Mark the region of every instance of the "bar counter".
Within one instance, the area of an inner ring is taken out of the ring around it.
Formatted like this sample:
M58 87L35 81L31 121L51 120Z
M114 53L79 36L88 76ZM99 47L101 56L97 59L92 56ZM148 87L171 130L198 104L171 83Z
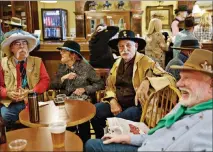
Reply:
M204 49L208 50L213 51L213 41L205 41L207 42L202 42L202 46L203 44L202 49Z

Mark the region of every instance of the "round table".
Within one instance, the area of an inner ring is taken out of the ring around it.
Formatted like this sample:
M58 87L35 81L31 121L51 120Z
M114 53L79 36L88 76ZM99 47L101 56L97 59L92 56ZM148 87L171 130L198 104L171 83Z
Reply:
M83 144L80 138L72 132L68 131L65 132L65 147L58 149L54 149L53 146L52 141L51 134L48 128L46 127L41 127L37 128L30 128L20 129L12 131L6 133L7 139L7 143L0 145L0 151L8 151L10 150L8 146L8 144L12 141L16 139L24 139L28 141L26 148L25 147L24 151L83 151Z
M81 124L88 121L89 120L95 116L96 110L95 106L91 103L87 101L72 100L68 99L69 100L66 100L64 105L56 106L53 101L48 101L48 105L43 106L39 107L39 109L40 121L37 123L32 123L30 122L29 113L29 109L27 109L27 108L21 111L19 115L19 119L22 124L29 127L45 127L52 122L59 121L63 120L67 122L67 127L74 126Z

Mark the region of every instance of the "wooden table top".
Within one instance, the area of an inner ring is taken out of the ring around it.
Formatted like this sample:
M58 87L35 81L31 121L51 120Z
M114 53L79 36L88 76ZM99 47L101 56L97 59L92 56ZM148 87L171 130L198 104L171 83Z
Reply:
M65 147L58 149L53 149L51 134L48 128L46 127L40 127L38 128L30 128L20 129L12 131L6 133L7 139L7 143L0 145L0 151L8 151L10 150L8 146L11 141L18 139L24 139L28 141L26 148L25 147L24 151L83 151L83 144L80 138L72 132L68 131L65 132Z
M54 102L52 101L48 101L49 104L42 107L39 107L39 111L40 119L39 123L31 123L30 120L29 115L29 111L28 109L24 109L24 110L20 112L19 117L19 121L23 124L29 127L45 127L52 122L56 121L60 121L63 120L67 122L67 127L71 126L75 126L83 123L93 118L96 112L95 106L91 103L87 101L84 101L72 100L69 99L65 101L65 105L55 106Z

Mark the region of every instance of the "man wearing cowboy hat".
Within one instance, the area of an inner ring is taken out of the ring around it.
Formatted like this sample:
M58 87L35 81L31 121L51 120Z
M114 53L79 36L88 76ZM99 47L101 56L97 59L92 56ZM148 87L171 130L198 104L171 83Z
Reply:
M213 90L213 52L207 50L197 49L192 52L192 53L188 60L184 64L183 66L172 66L171 68L182 70L180 71L181 79L177 83L177 85L181 91L182 95L179 102L170 113L163 118L159 121L156 127L149 130L148 134L136 135L105 135L102 139L96 139L90 140L86 143L85 147L85 151L88 152L99 151L97 152L106 151L114 151L118 152L127 151L135 152L140 151L205 151L213 151L212 136L212 124L213 96L212 98Z
M194 30L194 26L196 26L197 25L194 20L194 17L186 17L184 22L185 28L185 29L178 33L175 38L173 47L180 47L182 39L183 40L197 40L197 39L194 34L193 32ZM177 55L181 52L179 50L173 49L173 58L177 56L179 56Z
M171 47L173 48L181 51L180 54L171 60L170 61L167 65L165 70L173 75L176 79L177 80L181 79L180 78L180 74L179 76L180 71L178 70L171 69L170 66L174 65L178 65L182 66L188 58L190 54L191 54L194 49L200 48L200 44L199 44L198 40L182 40L181 45L180 47Z
M36 44L36 40L33 36L28 34L26 35L22 33L14 33L3 41L1 44L2 50L6 55L2 60L1 64L2 68L1 72L4 78L4 85L1 91L1 96L3 96L3 99L1 99L1 103L4 105L1 109L1 113L4 120L8 126L14 123L18 118L19 112L25 108L25 102L27 102L27 96L29 92L44 93L48 87L49 83L49 77L47 73L46 69L41 59L41 58L29 56L29 53L35 48Z
M145 40L140 38L136 38L134 32L128 30L124 30L119 33L118 38L112 40L108 43L111 48L119 52L121 57L115 62L110 72L110 74L107 80L107 85L105 90L105 96L102 100L104 101L96 104L96 115L91 121L96 134L96 138L101 138L104 133L103 129L106 125L105 121L107 117L115 116L134 121L139 121L141 116L141 107L143 107L145 101L148 97L148 92L151 87L156 90L160 90L169 85L175 85L175 81L173 77L168 74L156 63L152 59L145 55L136 51L143 50L146 44ZM160 80L161 84L158 83ZM140 105L137 103L140 102Z

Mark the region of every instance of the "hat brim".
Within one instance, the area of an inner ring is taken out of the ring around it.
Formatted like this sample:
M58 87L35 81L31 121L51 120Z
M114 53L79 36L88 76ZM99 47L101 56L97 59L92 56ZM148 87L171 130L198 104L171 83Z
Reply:
M192 26L188 27L183 27L186 29L190 29L190 28L198 25L200 23L194 23Z
M6 24L15 26L22 27L26 27L26 25L21 24L23 25L12 23L9 21L5 21L7 22L3 22Z
M130 40L135 42L138 43L138 47L137 51L142 50L145 48L146 44L145 40L144 40L140 38L115 38L117 39L113 39L108 42L108 45L113 49L117 51L119 51L119 50L117 46L119 41L122 40Z
M37 43L37 42L36 38L31 35L18 35L16 36L11 36L7 38L2 42L1 46L3 51L7 56L11 56L10 46L13 41L20 40L22 39L27 41L28 43L28 51L30 52L36 47Z
M199 49L199 47L189 47L191 48L187 47L188 48L184 47L170 47L177 50L188 50Z
M196 71L204 73L210 75L212 78L213 76L213 72L208 71L200 69L196 69L188 66L183 66L173 65L169 67L172 69L174 69L184 71Z
M83 58L83 57L80 53L73 49L66 47L57 47L58 50L63 50L61 49L65 50L76 53L78 56L79 54L79 57Z

